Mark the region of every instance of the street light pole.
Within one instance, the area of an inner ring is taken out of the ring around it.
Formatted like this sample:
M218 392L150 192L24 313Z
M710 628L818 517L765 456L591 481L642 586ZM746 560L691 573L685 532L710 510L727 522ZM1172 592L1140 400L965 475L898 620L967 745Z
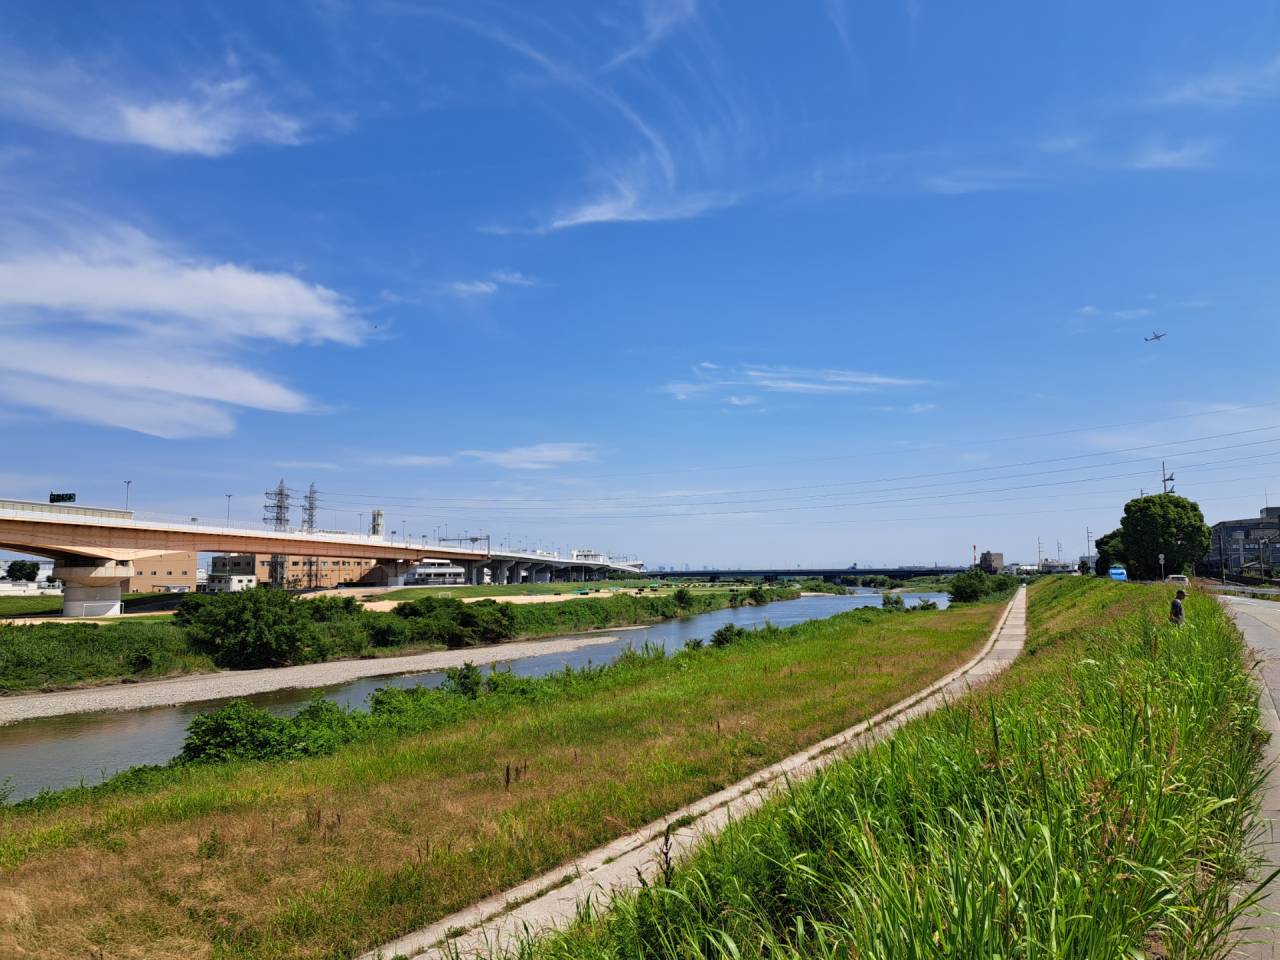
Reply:
M227 503L226 510L226 525L229 529L230 525L231 503L233 495L230 493L225 494Z
M129 509L130 487L133 480L124 480L125 491L124 508L126 511Z

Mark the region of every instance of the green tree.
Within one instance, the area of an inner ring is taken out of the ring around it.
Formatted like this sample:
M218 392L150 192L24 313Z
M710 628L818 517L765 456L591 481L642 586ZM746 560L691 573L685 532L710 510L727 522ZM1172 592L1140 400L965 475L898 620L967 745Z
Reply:
M1208 552L1211 534L1198 503L1177 495L1163 493L1134 499L1126 504L1121 526L1123 544L1131 574L1140 579L1152 580L1169 573L1183 573ZM1159 557L1162 553L1164 557L1163 569Z
M30 560L13 560L8 563L6 573L7 578L12 581L22 581L33 582L37 579L39 568L38 562Z
M1123 541L1123 531L1120 527L1094 540L1097 553L1097 559L1095 563L1095 573L1100 577L1108 577L1110 567L1117 565L1125 567L1127 558Z

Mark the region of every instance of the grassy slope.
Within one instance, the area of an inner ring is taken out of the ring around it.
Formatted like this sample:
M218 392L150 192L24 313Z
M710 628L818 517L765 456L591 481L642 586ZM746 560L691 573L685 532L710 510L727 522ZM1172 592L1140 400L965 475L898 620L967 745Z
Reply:
M22 948L42 957L84 957L98 947L113 957L343 957L356 953L551 867L861 719L963 661L986 637L1001 605L986 604L936 613L892 614L858 611L776 632L775 637L618 671L611 689L467 721L450 729L345 748L333 756L285 764L245 763L186 769L176 783L33 810L0 809L0 885L22 918L0 929L0 955ZM507 763L528 771L504 790Z
M839 763L725 832L677 871L671 885L620 899L607 918L527 950L538 958L675 956L919 958L930 957L1223 957L1232 888L1239 875L1246 824L1258 787L1259 731L1255 691L1243 668L1240 638L1213 600L1195 597L1182 631L1163 624L1170 590L1081 578L1056 578L1033 586L1029 619L1032 651L992 687L898 732L889 742Z

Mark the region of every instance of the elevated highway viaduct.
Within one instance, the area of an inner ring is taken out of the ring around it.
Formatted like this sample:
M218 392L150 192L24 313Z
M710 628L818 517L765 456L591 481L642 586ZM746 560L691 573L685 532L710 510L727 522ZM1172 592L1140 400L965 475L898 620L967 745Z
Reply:
M245 553L376 560L374 584L401 585L412 565L427 559L447 560L464 568L468 583L548 582L554 579L593 580L616 576L640 576L640 566L569 559L543 553L497 552L441 545L391 541L379 537L356 534L294 530L261 530L136 520L131 511L95 507L0 499L0 549L47 557L55 561L53 576L64 583L64 616L113 616L120 612L123 586L135 573L133 561L180 552Z

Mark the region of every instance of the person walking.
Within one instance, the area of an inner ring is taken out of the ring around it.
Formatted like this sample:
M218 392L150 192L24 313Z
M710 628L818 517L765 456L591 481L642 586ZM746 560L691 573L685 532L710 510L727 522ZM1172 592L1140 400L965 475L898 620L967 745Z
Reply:
M1185 622L1184 601L1186 597L1185 591L1178 589L1171 603L1169 618L1170 623L1175 626L1181 627Z

